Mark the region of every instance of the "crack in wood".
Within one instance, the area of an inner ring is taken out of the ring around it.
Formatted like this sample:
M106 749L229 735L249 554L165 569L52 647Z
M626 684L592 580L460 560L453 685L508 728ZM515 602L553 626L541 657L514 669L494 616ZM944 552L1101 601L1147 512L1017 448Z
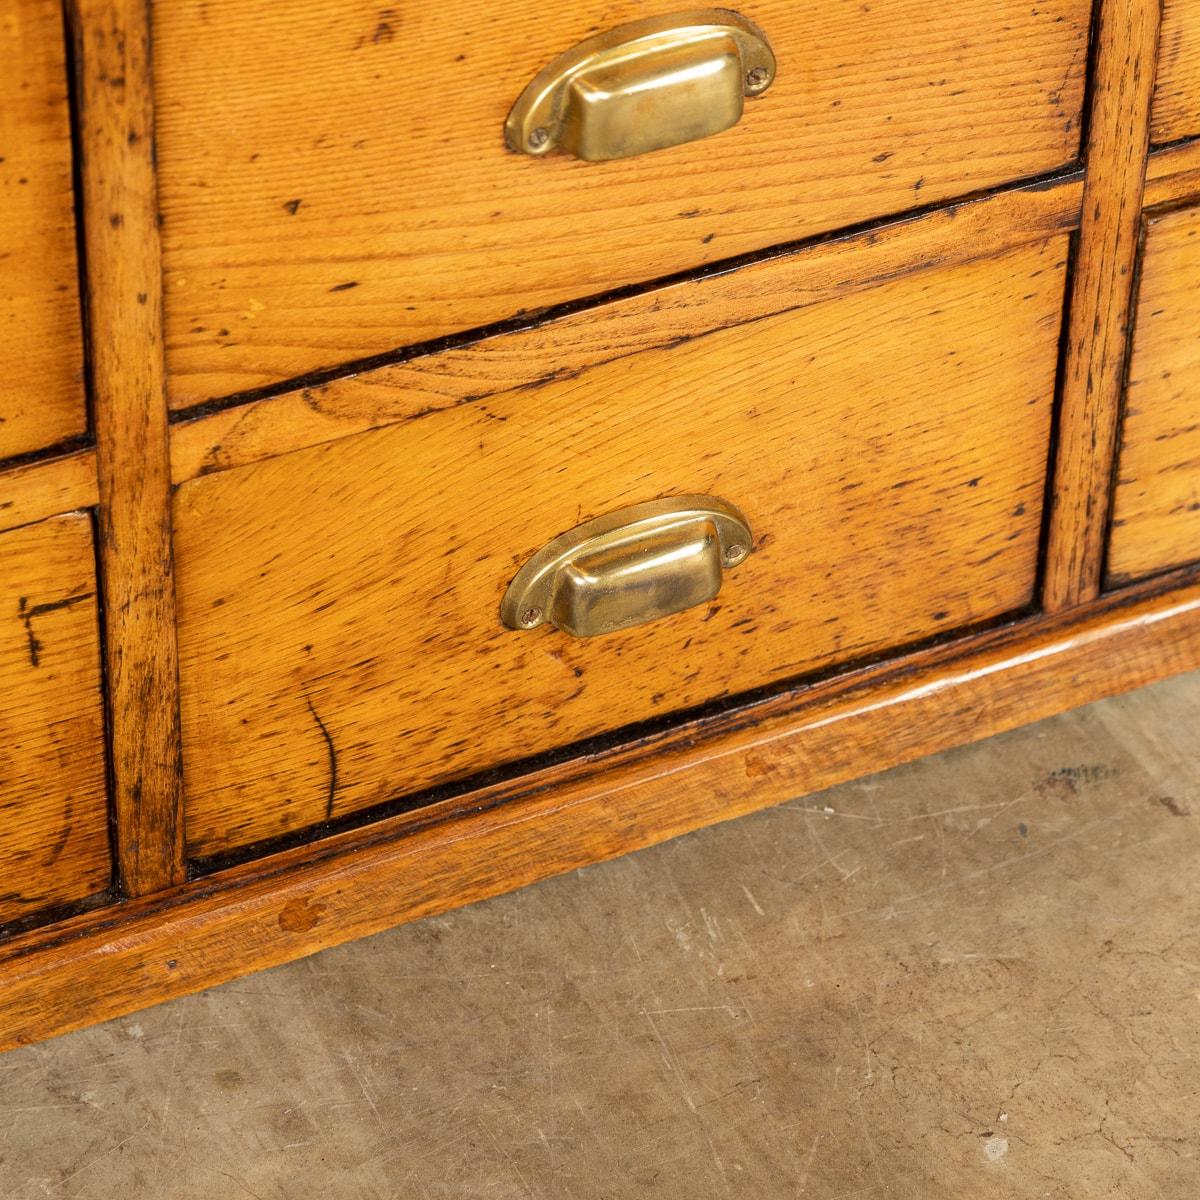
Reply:
M306 704L324 739L327 749L329 764L329 775L328 792L326 804L326 819L332 818L338 781L337 752L331 735L312 702L311 698L306 693L305 698Z

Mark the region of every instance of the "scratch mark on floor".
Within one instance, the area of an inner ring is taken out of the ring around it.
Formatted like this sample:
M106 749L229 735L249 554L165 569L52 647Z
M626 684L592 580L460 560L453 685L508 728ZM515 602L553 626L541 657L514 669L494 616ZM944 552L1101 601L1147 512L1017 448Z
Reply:
M844 870L836 860L844 856L849 850L839 851L837 855L831 855L829 851L811 823L808 830L810 836L817 846L822 854L824 863L835 868L842 880L849 878L850 873Z
M177 1069L185 1018L185 1009L181 1006L178 1013L170 1068L167 1075L168 1085L159 1117L158 1144L152 1175L152 1191L157 1193L158 1185L167 1148L166 1139L166 1124L173 1096L172 1084L178 1078Z
M760 916L766 916L765 912L755 897L751 892L748 887L742 884L742 889L747 899L756 912Z
M815 1156L822 1134L818 1132L814 1137L798 1182L798 1192L802 1194L806 1191L807 1182Z
M341 1056L368 1104L381 1130L386 1133L387 1128L373 1098L368 1090L365 1080L361 1076L349 1052L343 1052Z
M145 1123L105 1151L93 1157L86 1159L82 1164L69 1174L58 1180L57 1185L59 1189L80 1174L115 1153L147 1129L151 1123L148 1118ZM63 1105L54 1107L75 1107L73 1106Z
M661 1033L650 1011L643 1010L641 1015L646 1018L659 1045L665 1062L671 1072L677 1079L684 1101L691 1112L696 1113L696 1106L692 1097L686 1081L675 1057Z
M1004 813L1016 805L1032 798L1032 793L1027 791L1006 803L994 813L978 822L975 827L967 836L967 840L974 838L976 834L988 826Z

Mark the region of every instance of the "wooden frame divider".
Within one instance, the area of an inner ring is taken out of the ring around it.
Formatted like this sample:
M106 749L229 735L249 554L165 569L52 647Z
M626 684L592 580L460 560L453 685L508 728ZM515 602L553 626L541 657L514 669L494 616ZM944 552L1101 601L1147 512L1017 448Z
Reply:
M162 279L155 166L149 7L146 0L74 0L68 11L73 40L87 290L87 306L98 485L98 551L110 735L109 754L118 884L124 895L140 897L184 880L181 761L164 358L162 339Z
M1161 19L1161 0L1102 0L1097 27L1082 211L1066 318L1066 341L1060 381L1060 405L1042 598L1044 609L1054 613L1091 600L1100 594L1111 482L1116 444L1150 135L1151 112Z

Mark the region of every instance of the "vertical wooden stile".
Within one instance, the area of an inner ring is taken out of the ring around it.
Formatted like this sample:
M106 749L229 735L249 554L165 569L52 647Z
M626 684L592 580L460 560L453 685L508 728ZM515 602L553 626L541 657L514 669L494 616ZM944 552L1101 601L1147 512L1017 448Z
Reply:
M1149 141L1150 121L1161 17L1161 0L1101 0L1096 42L1083 208L1069 308L1054 484L1046 557L1043 602L1046 611L1058 611L1094 599L1100 592L1113 463L1115 455Z
M184 880L176 629L170 522L170 488L162 331L162 290L155 163L149 10L147 0L69 0L68 17L72 29L87 287L87 309L99 491L98 550L104 605L105 662L109 689L110 759L119 881L125 894L140 897Z

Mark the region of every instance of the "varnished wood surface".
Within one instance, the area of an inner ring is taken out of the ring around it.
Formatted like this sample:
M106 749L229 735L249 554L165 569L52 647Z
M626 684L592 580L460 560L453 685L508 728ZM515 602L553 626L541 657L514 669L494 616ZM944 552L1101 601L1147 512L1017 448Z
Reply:
M1200 0L1164 0L1159 68L1154 100L1152 136L1156 143L1170 142L1181 138L1200 136Z
M175 425L171 431L171 478L176 482L404 420L420 410L454 405L465 395L483 396L536 381L547 373L544 358L556 354L555 367L571 371L620 354L657 334L663 342L709 330L718 300L739 320L754 320L796 303L804 305L835 297L930 261L949 265L990 255L1045 235L1077 228L1082 196L1081 172L1053 185L1019 186L939 209L915 219L901 218L864 232L805 246L792 253L715 276L705 283L705 302L696 304L697 289L685 284L667 285L530 328L484 338L467 346L360 373L351 372L325 383L218 410ZM1145 203L1158 204L1200 194L1200 140L1153 152L1148 162Z
M1200 139L1195 139L1169 147L1152 151L1147 166L1144 201L1146 207L1192 198L1200 199Z
M26 525L63 512L94 507L99 500L94 449L87 449L30 463L0 472L0 531Z
M1150 116L1162 0L1101 0L1092 95L1082 218L1075 257L1062 374L1055 469L1042 601L1046 610L1057 611L1096 597L1100 592L1113 462L1125 364L1149 139Z
M459 404L384 429L191 481L179 487L175 511L188 846L200 856L289 831L627 725L1020 609L1033 595L1067 244L1060 236L977 264L916 273L824 303L616 356L578 373ZM516 568L544 543L583 520L638 501L679 493L713 493L743 508L755 532L756 552L727 578L718 601L658 622L597 639L573 639L549 628L517 633L499 624L498 602Z
M100 660L91 522L85 514L74 514L0 534L0 924L59 904L85 898L108 887L111 876L105 778L103 714L100 687Z
M413 418L418 415L522 388L532 389L630 354L835 299L933 264L947 267L994 255L1076 227L1082 193L1082 175L1072 175L1049 187L1041 185L1016 187L915 218L901 218L867 231L808 245L796 251L694 282L671 284L528 328L481 339L471 344L211 413L175 425L171 432L172 478L177 482Z
M197 881L163 896L131 902L116 914L92 914L15 940L0 951L0 1049L36 1041L410 920L450 909L941 749L990 735L1068 708L1200 666L1200 586L1195 585L1119 607L1111 602L1070 620L1041 618L848 681L836 681L743 719L735 716L705 732L686 728L630 759L589 764L583 778L533 781L504 804L422 829L401 818Z
M574 4L512 0L382 8L365 0L312 0L266 7L214 1L154 6L171 400L177 407L286 380L306 372L716 260L1057 168L1077 157L1090 0L963 0L950 19L923 0L798 7L789 0L751 0L739 10L766 29L780 59L777 80L735 129L701 142L619 162L585 164L560 156L539 161L504 150L501 125L512 102L538 69L586 35L647 13L643 0Z
M1154 216L1148 219L1114 501L1108 565L1109 585L1200 559L1200 206Z
M486 338L458 349L429 355L211 413L173 426L171 433L172 478L176 482L401 421L429 408L449 407L468 395L480 397L535 383L548 373L545 360L553 354L556 370L573 371L622 354L656 336L661 343L712 329L714 310L721 308L724 323L758 319L795 304L802 306L841 295L928 262L948 264L971 261L1051 233L1076 228L1082 196L1082 176L1071 176L1052 186L1017 187L911 219L899 219L869 231L806 246L793 253L713 277L705 283L704 302L696 303L697 289L686 284L669 285L538 326ZM1199 140L1156 152L1149 159L1145 193L1147 205L1200 195L1200 144Z
M89 312L99 492L99 555L105 599L105 639L117 853L121 886L127 894L140 895L183 880L176 636L170 524L170 490L163 369L161 287L147 6L143 0L73 0L80 102L80 138L84 161L83 213L88 246Z
M0 460L51 445L84 433L87 427L74 228L71 149L62 9L57 0L5 0L0 12Z

